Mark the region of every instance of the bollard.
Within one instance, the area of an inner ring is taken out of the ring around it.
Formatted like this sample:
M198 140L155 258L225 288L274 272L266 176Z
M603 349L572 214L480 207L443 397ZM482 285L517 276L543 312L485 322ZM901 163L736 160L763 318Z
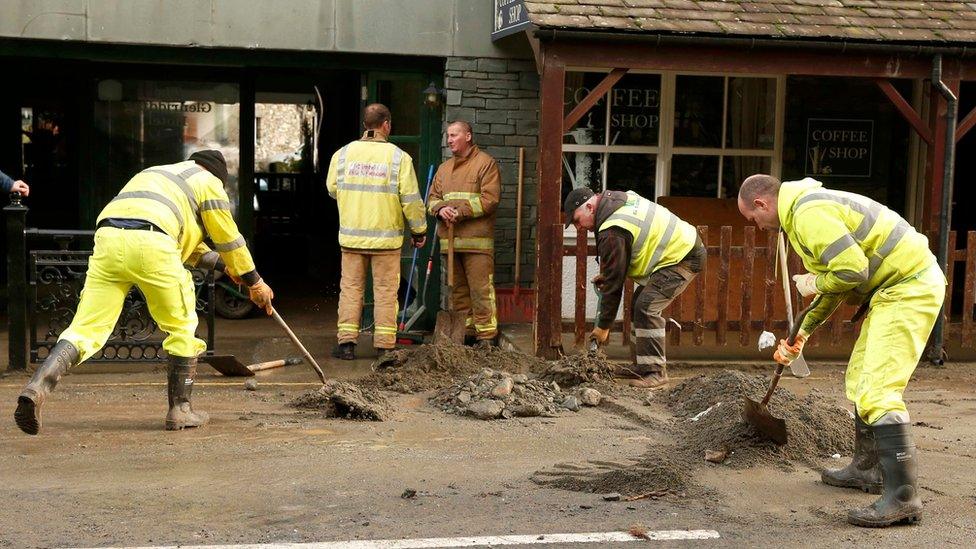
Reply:
M26 216L28 209L22 202L22 197L17 193L11 193L9 205L3 208L6 219L7 259L8 357L8 371L27 369L27 355L29 343L27 330L28 318L27 306L26 229Z

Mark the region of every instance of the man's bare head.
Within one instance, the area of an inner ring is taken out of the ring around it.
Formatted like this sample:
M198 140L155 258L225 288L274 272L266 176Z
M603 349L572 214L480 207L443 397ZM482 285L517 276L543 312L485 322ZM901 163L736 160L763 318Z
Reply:
M762 230L778 230L780 225L777 204L779 191L781 183L777 178L764 174L755 174L745 179L740 187L737 204L740 212L746 219L753 222Z
M472 128L470 123L464 120L455 120L448 125L447 132L447 142L453 154L457 156L464 156L473 143Z
M364 127L368 130L383 130L386 123L391 123L391 112L385 105L378 103L374 103L366 106L363 112L363 121ZM389 134L388 129L385 133Z

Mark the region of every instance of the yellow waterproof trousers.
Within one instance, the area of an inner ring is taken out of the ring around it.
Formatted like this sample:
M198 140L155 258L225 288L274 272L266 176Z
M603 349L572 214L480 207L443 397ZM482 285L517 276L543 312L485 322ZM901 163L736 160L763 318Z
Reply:
M944 300L946 280L941 270L935 264L911 278L890 287L878 290L871 299L870 308L852 352L845 379L847 398L853 402L860 418L869 424L873 424L890 412L905 416L895 423L907 421L907 408L901 396L919 361Z
M354 343L358 341L367 273L371 266L372 271L375 327L373 341L376 349L394 349L396 340L398 304L397 300L400 278L400 250L379 250L375 253L367 251L362 252L343 249L342 256L337 338L339 344Z
M176 241L165 233L142 230L126 230L104 227L97 230L94 236L94 248L78 307L71 324L58 338L71 342L79 351L82 362L100 350L114 330L126 296L133 285L137 286L145 296L150 314L167 336L162 345L169 355L194 358L206 350L206 342L195 337L198 321L196 313L196 295L190 272L184 268Z
M493 339L497 334L497 317L496 296L493 283L494 263L493 255L480 253L454 253L454 306L456 311L465 315L466 323L466 335L474 335L480 340ZM445 253L445 269L447 257Z

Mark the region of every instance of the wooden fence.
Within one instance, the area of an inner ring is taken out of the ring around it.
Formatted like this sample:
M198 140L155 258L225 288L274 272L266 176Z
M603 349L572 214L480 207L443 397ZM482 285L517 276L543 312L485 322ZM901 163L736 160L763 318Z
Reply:
M675 321L667 323L669 345L738 345L743 347L755 345L759 334L765 330L782 335L787 329L784 293L775 263L776 233L756 233L756 227L737 228L734 239L732 226L710 227L702 225L696 227L707 248L708 259L703 270L687 290L665 310L664 316ZM976 231L969 231L965 249L956 250L956 232L950 232L950 264L945 311L950 311L946 344L954 343L969 347L976 341L976 326L974 322L974 302L976 293ZM593 322L586 317L586 293L590 284L587 278L587 258L596 255L595 245L588 243L587 231L580 231L575 245L564 245L563 256L576 258L574 320L562 323L563 333L574 333L576 344L581 346ZM817 333L830 335L811 339L810 346L834 344L852 339L858 328L850 319L856 311L856 306L843 305ZM614 332L619 332L623 345L631 342L631 300L635 285L628 278L623 297L623 320L616 323ZM799 258L792 250L788 256L790 274L805 272ZM805 304L789 281L794 311L799 311ZM757 244L757 236L764 241Z

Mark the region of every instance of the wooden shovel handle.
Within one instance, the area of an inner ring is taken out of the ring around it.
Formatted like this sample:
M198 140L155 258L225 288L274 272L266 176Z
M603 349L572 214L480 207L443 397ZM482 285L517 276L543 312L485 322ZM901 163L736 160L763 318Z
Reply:
M794 321L787 339L788 345L793 345L801 325L804 319L810 311L818 305L821 298L819 294L810 304L799 313ZM781 377L785 367L783 364L778 363L775 372L766 394L761 403L764 407L767 405Z

